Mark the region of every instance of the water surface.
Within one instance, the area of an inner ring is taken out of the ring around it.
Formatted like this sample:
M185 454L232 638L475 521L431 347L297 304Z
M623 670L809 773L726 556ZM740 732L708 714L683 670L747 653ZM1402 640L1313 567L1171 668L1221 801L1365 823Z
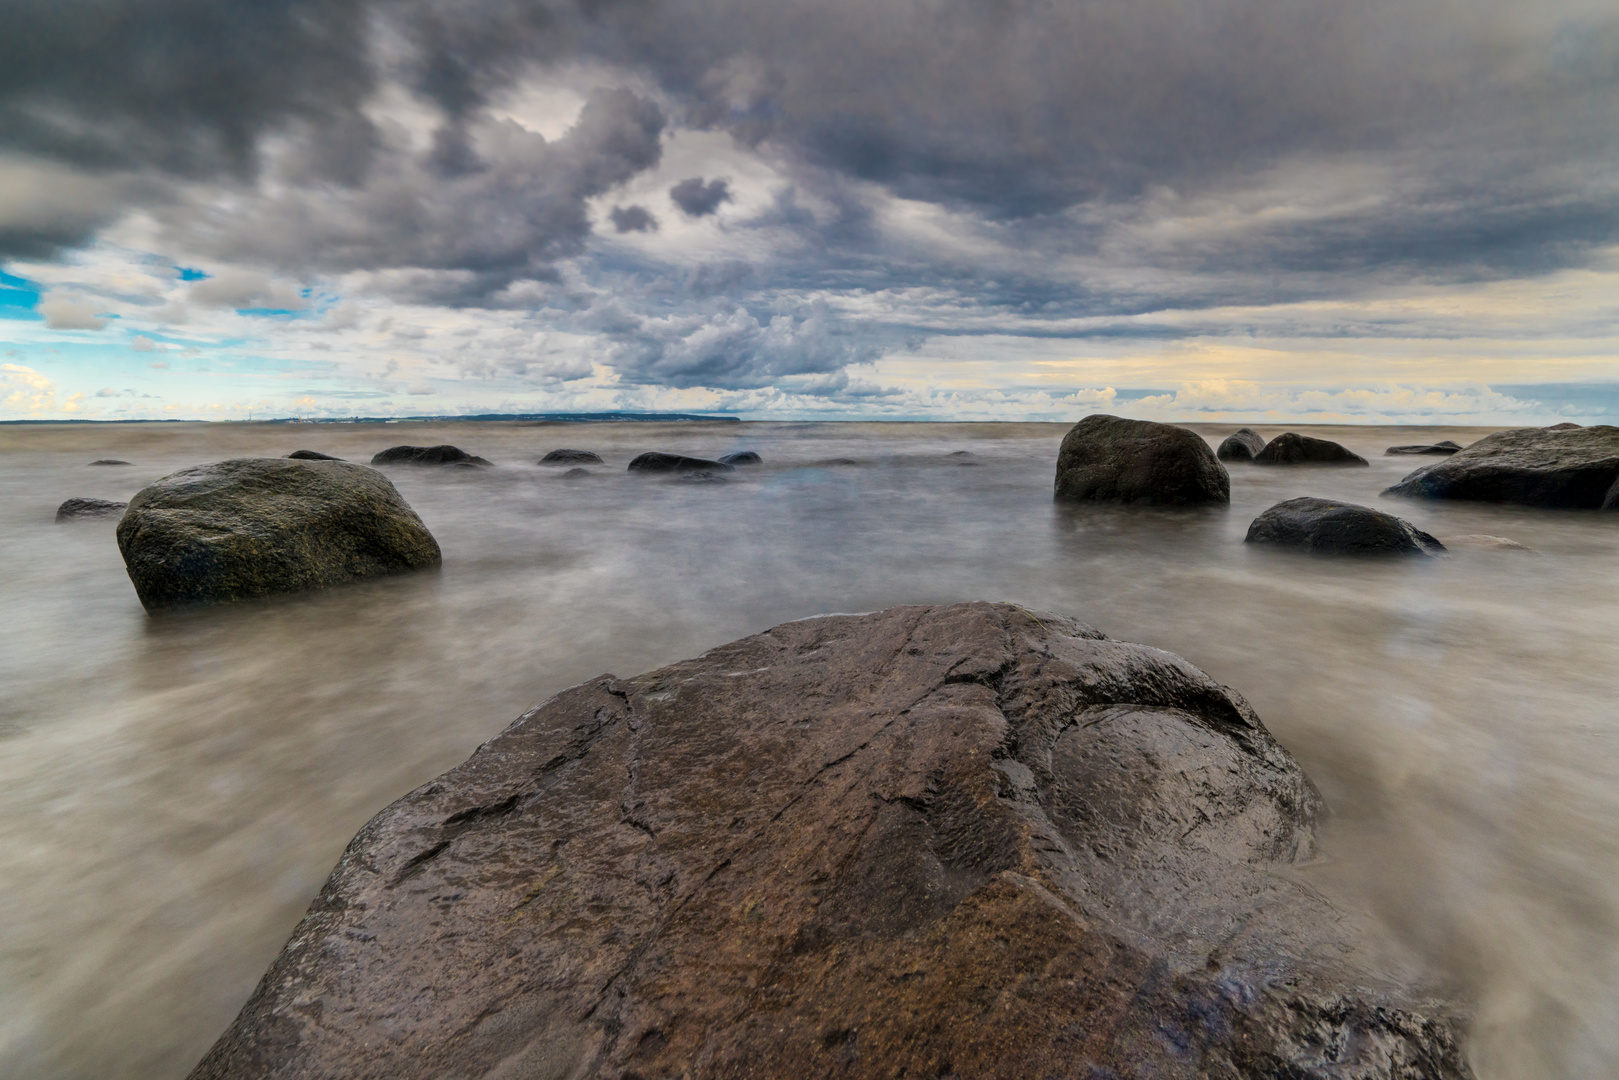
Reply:
M1113 635L1175 650L1244 694L1322 788L1335 811L1316 876L1326 890L1375 909L1394 941L1480 1002L1471 1054L1481 1080L1610 1078L1619 1055L1619 637L1619 515L1383 500L1377 492L1429 458L1383 458L1388 444L1482 437L1480 429L1310 428L1369 457L1371 468L1232 468L1232 507L1202 512L1054 506L1049 493L1062 424L469 424L364 425L73 425L0 428L0 1006L0 1076L52 1080L175 1080L184 1074L235 1014L354 832L387 802L461 760L520 713L564 687L602 672L632 675L792 618L909 603L999 599L1073 615ZM361 461L388 445L451 442L496 463L490 470L388 468L387 472L443 545L443 569L313 594L148 618L125 576L108 521L53 525L54 507L69 496L126 498L152 479L193 463L311 448ZM1440 536L1483 532L1516 539L1538 553L1466 552L1432 562L1315 559L1241 544L1249 521L1271 503L1306 493L1379 505ZM768 464L720 486L647 480L623 473L630 456L649 448L705 456L754 448ZM597 450L609 463L576 481L534 463L557 446ZM131 460L131 467L88 467L104 456ZM1199 428L1215 444L1233 427Z

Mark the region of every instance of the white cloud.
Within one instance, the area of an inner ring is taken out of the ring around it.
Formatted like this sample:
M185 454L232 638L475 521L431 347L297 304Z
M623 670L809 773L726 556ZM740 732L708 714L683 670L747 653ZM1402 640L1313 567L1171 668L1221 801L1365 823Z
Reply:
M7 363L0 363L0 405L9 413L40 413L56 410L56 391L54 381L29 367Z
M48 328L56 330L102 330L107 324L107 320L98 316L96 307L77 299L54 293L45 296L37 306L44 317Z
M304 310L309 304L297 289L285 282L272 280L268 274L245 270L229 270L217 276L196 282L189 290L188 301L204 307L230 309L253 308L267 308L281 310Z
M159 352L164 351L164 347L145 335L136 335L131 341L130 346L134 351L143 352Z

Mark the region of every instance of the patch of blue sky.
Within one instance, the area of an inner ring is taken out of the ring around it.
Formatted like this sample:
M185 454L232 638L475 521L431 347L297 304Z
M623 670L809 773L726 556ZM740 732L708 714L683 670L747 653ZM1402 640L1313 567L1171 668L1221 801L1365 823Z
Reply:
M190 267L176 266L180 282L190 282L209 279L214 275L202 270Z
M0 270L0 318L37 321L42 318L36 309L41 294L36 284L29 280Z

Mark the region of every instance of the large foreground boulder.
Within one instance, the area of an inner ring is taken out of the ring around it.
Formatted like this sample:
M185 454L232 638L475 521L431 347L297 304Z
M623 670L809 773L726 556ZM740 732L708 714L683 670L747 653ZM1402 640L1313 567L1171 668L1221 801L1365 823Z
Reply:
M1053 496L1060 501L1108 501L1177 506L1230 503L1230 476L1203 439L1191 431L1159 423L1095 414L1080 421L1066 434L1059 450Z
M131 580L149 612L177 605L236 600L321 587L438 564L441 549L425 526L381 472L344 461L247 458L188 468L161 478L134 495L117 528L117 539Z
M1376 554L1441 555L1446 549L1439 540L1396 516L1365 506L1311 497L1301 497L1279 503L1269 508L1251 523L1244 542L1282 545L1325 554Z
M1170 653L1112 640L1074 621L1004 605L968 604L796 621L637 678L596 677L524 715L462 765L396 802L362 829L240 1015L192 1073L192 1080L488 1078L945 1078L1467 1078L1462 1011L1351 962L1356 916L1332 907L1291 866L1314 851L1317 791L1240 696Z
M1216 452L1216 457L1222 461L1250 461L1265 448L1265 440L1256 432L1246 427L1240 429L1221 442Z
M1338 443L1290 432L1286 432L1271 440L1253 459L1255 464L1266 465L1318 464L1369 466L1367 460Z
M1420 468L1383 493L1389 495L1514 503L1547 508L1619 509L1619 426L1597 425L1588 427L1566 427L1510 429L1492 434L1442 461Z
M481 457L470 454L453 445L443 444L437 446L425 447L403 445L390 448L373 455L371 465L392 464L471 466L488 466L492 463Z

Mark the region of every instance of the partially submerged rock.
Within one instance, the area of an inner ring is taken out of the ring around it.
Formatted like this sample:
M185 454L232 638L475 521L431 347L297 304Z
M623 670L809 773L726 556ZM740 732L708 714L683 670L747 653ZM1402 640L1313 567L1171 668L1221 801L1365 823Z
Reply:
M1369 464L1364 458L1336 442L1302 435L1292 432L1286 432L1271 440L1253 459L1255 464L1267 465L1315 464L1352 465L1365 466Z
M492 463L452 445L444 444L430 447L396 446L380 452L372 458L371 465L390 464L487 466Z
M1303 497L1281 502L1271 507L1253 521L1244 542L1284 545L1327 554L1398 554L1431 556L1442 554L1446 548L1438 539L1395 516L1366 506L1310 497Z
M120 459L98 459L87 464L93 466L128 466L133 463Z
M639 455L628 464L627 471L652 474L667 473L706 472L714 474L732 471L734 466L718 461L660 452L646 452Z
M1485 534L1467 534L1440 538L1448 550L1463 550L1524 553L1529 554L1539 554L1534 549L1509 538Z
M300 449L289 454L287 457L294 460L345 460L338 457L320 452L306 449Z
M1159 423L1095 414L1080 421L1067 433L1059 450L1053 494L1058 501L1108 501L1175 506L1229 503L1230 477L1204 440L1191 431Z
M87 498L70 498L62 503L58 508L55 515L55 522L60 523L73 520L92 518L102 518L121 515L128 504L124 502Z
M1395 446L1388 447L1385 452L1385 456L1394 455L1423 455L1446 456L1459 452L1462 448L1460 444L1450 440L1443 440L1432 444L1419 444Z
M582 467L574 467L561 474L561 478L565 480L576 480L588 478L595 475L588 470Z
M755 451L740 451L721 456L718 460L720 463L735 466L754 466L763 464L762 457Z
M130 577L144 606L150 611L185 604L241 600L269 594L299 591L438 564L442 556L435 539L385 476L375 470L349 462L247 458L188 468L162 478L135 495L117 528L117 539Z
M1265 440L1256 432L1251 429L1244 427L1223 440L1216 451L1216 457L1222 461L1250 461L1265 448Z
M538 461L539 465L565 465L604 464L604 460L597 454L591 451L575 449L557 449L548 453Z
M1604 425L1585 427L1560 425L1553 428L1521 428L1495 432L1442 461L1420 468L1383 493L1387 495L1515 503L1550 508L1619 509L1619 427Z
M363 828L240 1015L192 1073L192 1080L328 1078L893 1078L1466 1078L1463 1010L1354 962L1356 915L1335 908L1290 868L1314 850L1319 795L1242 698L1174 655L1106 637L1068 619L1003 605L965 604L796 621L631 680L602 676L564 692L519 719L466 762L393 804Z

